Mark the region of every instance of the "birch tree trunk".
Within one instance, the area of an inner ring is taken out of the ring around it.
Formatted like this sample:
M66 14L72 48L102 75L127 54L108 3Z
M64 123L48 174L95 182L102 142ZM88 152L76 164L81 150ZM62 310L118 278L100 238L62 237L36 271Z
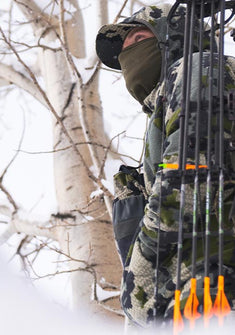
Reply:
M92 163L89 150L87 144L80 144L79 150L86 163L87 168L83 164L76 153L72 148L54 153L56 190L60 213L71 213L75 215L74 226L69 228L63 227L59 233L59 242L63 251L75 258L86 262L88 266L92 266L96 273L98 282L102 276L109 282L118 285L120 273L119 261L116 254L112 234L112 228L103 197L93 200L89 197L97 187L88 175L87 166L91 168ZM56 110L60 112L59 116L63 118L64 124L75 143L86 143L79 118L78 102L77 91L70 79L69 70L63 52L55 53L47 50L43 55L42 67L45 71L45 79L49 98ZM105 138L104 134L101 107L97 91L98 87L98 76L90 86L85 88L84 100L83 103L86 107L87 119L89 127L88 131L92 134L91 138L96 142L105 145ZM91 290L92 283L94 283L94 275L86 270L72 275L74 295L74 305L81 308L90 304ZM54 121L54 149L58 150L69 146L68 140L63 133L59 124ZM96 150L99 162L102 163L104 152L103 150ZM68 106L64 110L69 94L73 88L71 100ZM77 266L77 264L71 264L72 267Z
M102 110L98 90L98 72L85 84L79 74L71 73L75 70L71 64L72 56L77 57L83 56L84 40L81 12L76 1L69 1L78 9L70 22L60 25L57 17L49 16L42 12L36 2L26 0L16 1L27 20L31 21L35 37L35 44L43 37L47 44L58 41L58 33L62 42L62 47L55 50L44 48L40 50L39 74L43 77L45 97L35 83L36 79L25 66L32 80L30 84L26 77L27 91L36 97L40 95L40 100L53 111L54 157L54 166L56 190L59 212L50 229L52 237L59 242L62 253L67 255L70 260L71 278L72 282L74 307L79 309L92 308L96 313L110 317L117 314L109 312L107 309L119 310L119 298L115 297L100 305L96 292L97 285L102 286L101 281L119 287L121 275L121 267L114 243L110 214L111 197L107 189L102 186L102 181L105 177L102 168L105 161L108 142L104 133ZM3 71L0 76L4 81L18 83L17 78L12 70L11 77L5 76ZM19 221L14 220L14 229L9 232L24 230L20 226ZM102 189L98 196L91 197L91 193L98 190ZM101 1L102 5L107 5L107 1ZM66 36L63 36L63 27L65 30ZM81 19L78 21L74 22L74 18ZM63 1L59 2L63 7ZM107 13L106 7L103 13ZM118 316L117 320L123 319Z

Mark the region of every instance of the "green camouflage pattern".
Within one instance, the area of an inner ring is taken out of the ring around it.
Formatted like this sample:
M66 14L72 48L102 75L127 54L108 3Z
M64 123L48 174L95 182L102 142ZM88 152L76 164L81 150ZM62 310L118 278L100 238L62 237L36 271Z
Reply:
M144 101L143 111L149 115L149 122L144 162L144 172L145 186L148 197L148 203L145 208L145 213L140 231L131 245L126 260L122 282L121 301L124 312L133 323L146 328L153 321L154 307L157 311L157 318L171 318L176 280L177 250L177 238L180 198L180 180L177 170L164 169L163 171L159 169L159 163L178 163L179 144L179 115L181 110L182 82L183 63L181 58L182 54L184 23L180 21L176 31L170 30L169 56L167 76L163 82L162 80ZM230 150L230 145L234 145L235 133L234 121L229 120L228 112L225 107L224 127L225 147L224 219L225 234L224 239L224 259L225 289L231 305L235 300L235 288L232 284L235 279L235 252L234 219L228 218L235 195L235 188L234 151ZM182 309L188 295L190 287L189 283L191 276L191 244L194 170L188 170L186 177L186 199L184 213L184 231L186 235L183 245L183 256L181 269L182 291L181 297ZM212 165L215 169L213 176L211 219L211 228L210 273L212 285L211 294L215 295L218 271L218 174L216 170L216 147L212 147ZM136 21L153 28L159 43L165 43L166 29L166 16L169 11L168 5L146 7L128 21ZM199 229L197 261L198 294L202 305L202 295L204 264L204 228L206 185L205 187L206 171L200 170L200 197L201 201ZM192 81L189 126L188 164L194 163L195 132L195 119L197 111L198 73L199 57L196 51L193 56ZM201 138L200 157L200 164L206 164L207 119L208 99L208 83L209 53L205 51L203 58L202 115L200 134ZM225 100L229 91L235 88L235 59L231 57L225 57ZM158 296L155 302L154 293L156 282L155 277L156 255L158 235L160 229L158 288ZM215 105L213 117L213 126L217 117L216 98L218 94L218 80L213 81L213 93L215 97ZM215 63L214 74L218 74L218 65ZM218 57L215 53L215 60L218 61ZM217 134L214 128L212 134Z
M130 169L127 174L123 171L119 171L116 175L115 173L113 180L114 180L114 187L115 199L121 200L129 197L136 194L143 194L145 199L147 200L148 196L144 186L144 182L142 176L137 173L135 169Z
M119 54L121 51L124 40L129 31L134 27L141 25L147 26L154 34L158 40L158 44L162 52L162 59L164 59L166 40L166 22L167 16L171 8L170 4L164 4L164 5L144 7L130 17L117 24L111 24L102 26L97 34L96 43L96 53L104 64L112 68L121 69L118 59ZM185 11L182 6L177 11L177 16L172 20L175 24L174 29L170 28L168 32L170 38L169 42L170 46L168 52L168 66L172 64L174 60L182 57L184 36L184 21L181 14ZM198 21L194 24L198 25ZM196 40L194 44L198 44Z

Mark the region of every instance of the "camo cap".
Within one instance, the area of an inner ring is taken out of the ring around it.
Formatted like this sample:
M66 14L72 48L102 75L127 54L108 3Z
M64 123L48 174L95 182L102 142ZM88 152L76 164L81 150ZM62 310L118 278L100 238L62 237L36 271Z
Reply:
M105 25L99 30L96 41L96 51L98 56L102 62L107 66L114 69L121 69L120 64L118 60L118 57L122 49L123 43L127 35L130 31L132 29L139 26L144 26L139 23L127 23L126 24L124 20L122 23Z
M97 35L96 42L96 52L102 63L111 68L116 69L121 69L118 57L122 49L123 43L130 30L139 26L144 26L150 29L157 39L159 47L161 45L162 55L162 62L164 62L164 47L166 43L167 27L167 17L172 7L170 4L162 3L157 5L147 6L142 8L131 16L120 23L105 25L101 27ZM176 60L183 56L184 31L185 27L184 22L185 9L183 6L179 6L176 11L173 20L176 24L168 26L168 34L169 38L168 55L168 67Z
M163 41L165 39L166 31L166 18L168 14L171 7L169 4L160 4L156 6L149 6L143 7L132 15L119 23L115 24L103 25L105 26L101 27L97 35L96 42L96 51L98 56L102 62L107 66L111 68L117 69L121 69L118 59L118 57L122 49L123 43L126 37L130 30L136 27L140 26L144 26L150 29L155 35L159 42Z

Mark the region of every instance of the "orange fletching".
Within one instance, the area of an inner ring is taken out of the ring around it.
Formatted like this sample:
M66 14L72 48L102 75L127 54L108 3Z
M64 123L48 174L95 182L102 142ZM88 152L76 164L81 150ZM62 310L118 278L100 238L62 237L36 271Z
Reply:
M175 297L174 312L173 319L174 331L174 335L176 335L183 330L184 326L183 320L180 309L180 290L175 290Z
M204 326L207 328L209 325L209 319L212 317L213 313L212 301L210 293L210 277L204 277Z
M225 316L230 313L231 309L224 291L224 277L222 276L218 276L218 289L215 301L214 302L213 310L214 314L218 317L220 327L221 325L222 327L224 316Z
M202 315L197 311L199 304L199 302L196 293L196 278L191 278L191 285L190 294L185 305L184 310L184 316L188 319L190 320L190 328L193 329L195 325L195 320L199 318Z

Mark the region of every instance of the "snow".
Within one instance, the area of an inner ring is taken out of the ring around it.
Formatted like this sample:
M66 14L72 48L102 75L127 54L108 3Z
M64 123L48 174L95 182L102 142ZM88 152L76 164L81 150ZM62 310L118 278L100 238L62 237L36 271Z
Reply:
M94 217L87 215L83 215L83 218L81 222L84 223L85 223L89 221L93 221L94 219Z
M103 195L103 191L99 189L95 191L93 191L90 195L90 199L92 199L100 196Z
M96 286L93 285L92 290L93 291L92 293L91 300L94 300L94 289L96 289L96 292L97 298L99 302L103 301L112 297L119 296L120 294L120 292L118 291L109 291L105 290L98 284L96 284Z
M0 260L0 303L1 327L5 335L22 334L26 335L37 334L68 335L79 334L108 334L123 333L123 328L117 329L94 316L87 310L79 311L75 314L68 312L67 307L70 303L68 297L70 293L69 283L65 276L57 276L51 280L42 280L33 282L39 291L34 288L25 277L15 276L22 271L17 256L7 267L6 263L13 255L11 245L16 246L20 241L20 236L14 236L9 243L0 249L0 255L5 261ZM15 154L22 131L25 117L26 128L22 148L26 151L35 153L20 152L13 164L7 172L7 186L19 203L30 216L47 220L50 214L56 211L56 203L54 191L53 163L51 154L36 154L36 152L48 152L52 146L51 123L51 116L40 104L33 102L32 98L18 90L10 93L6 98L2 89L0 93L5 103L4 109L5 113L1 112L0 134L1 171ZM143 135L146 125L146 116L142 113L139 105L126 91L125 84L120 72L111 72L106 68L102 66L101 75L100 90L105 116L105 131L109 134L109 138L115 138L112 142L113 150L127 155L131 153L134 160L129 157L122 158L126 164L136 165L141 157L143 145ZM115 158L115 154L109 154L109 158L105 165L106 179L102 180L103 185L113 194L112 176L123 162ZM39 257L36 269L40 275L52 272L51 265L56 260L48 251L46 257ZM92 38L87 46L87 55L94 47L94 40L97 27L89 23L86 27L86 34ZM18 37L23 36L24 41L30 44L33 37L28 24L26 34L24 29L13 28ZM111 291L104 291L101 286L97 284L97 292L100 302L115 293ZM234 43L227 33L225 48L225 54L233 54ZM87 18L92 8L94 1L82 0L81 9L85 10ZM114 1L109 20L111 22L124 1ZM50 13L54 1L47 7L48 0L41 0L37 2L46 13ZM36 62L36 50L26 62L31 66ZM69 1L65 1L65 8L74 13L76 9ZM6 10L10 5L10 1L1 1L0 8ZM102 190L97 190L91 193L90 197L96 197L102 194ZM234 323L232 329L222 328L226 335L234 333ZM4 195L0 191L0 201L2 206L7 203ZM18 63L14 60L14 69L24 71ZM190 334L209 333L200 328ZM215 324L213 331L214 335L222 333ZM129 2L124 15L129 15L130 6ZM3 12L1 13L2 25L6 24ZM85 79L89 76L90 70L83 73ZM27 100L28 111L22 111ZM59 14L59 8L55 5L54 13ZM66 11L65 20L72 18ZM92 216L86 216L84 220L92 220ZM50 47L58 47L55 43L51 42ZM145 1L149 4L153 4L157 1ZM84 64L89 62L84 58ZM2 216L0 220L6 220ZM22 17L17 18L24 21ZM26 59L23 52L22 57Z
M63 335L67 334L72 335L82 334L87 335L93 334L102 335L110 334L115 335L124 335L124 329L121 325L119 326L95 315L91 314L89 310L80 310L75 312L71 312L55 303L50 302L45 295L41 294L37 291L24 280L12 274L0 258L0 275L1 279L0 292L1 297L0 302L1 328L5 335L23 334L21 335L39 335L43 334L58 335ZM218 327L217 320L210 323L210 329L204 329L201 325L194 330L189 330L181 334L206 335L210 333L214 335L220 335L222 331L226 335L234 335L234 320L228 328L228 326ZM147 332L143 331L138 332L138 334L144 334L173 335L169 326L166 330L156 329ZM102 289L98 288L98 293L101 300L105 298ZM136 332L127 332L126 334L136 334Z
M100 319L86 310L81 310L76 313L73 313L55 303L51 303L44 295L38 292L24 280L12 274L6 267L0 258L0 274L1 278L0 293L1 298L0 300L1 330L4 335L12 335L16 334L29 335L33 334L38 335L45 334L58 335L93 334L91 333L102 334L108 334L109 331L112 334L121 334L122 330L116 327L116 331L110 323Z
M109 190L111 194L114 194L114 189L113 184L110 180L102 179L101 181L104 186ZM116 171L118 170L114 170L112 171Z

